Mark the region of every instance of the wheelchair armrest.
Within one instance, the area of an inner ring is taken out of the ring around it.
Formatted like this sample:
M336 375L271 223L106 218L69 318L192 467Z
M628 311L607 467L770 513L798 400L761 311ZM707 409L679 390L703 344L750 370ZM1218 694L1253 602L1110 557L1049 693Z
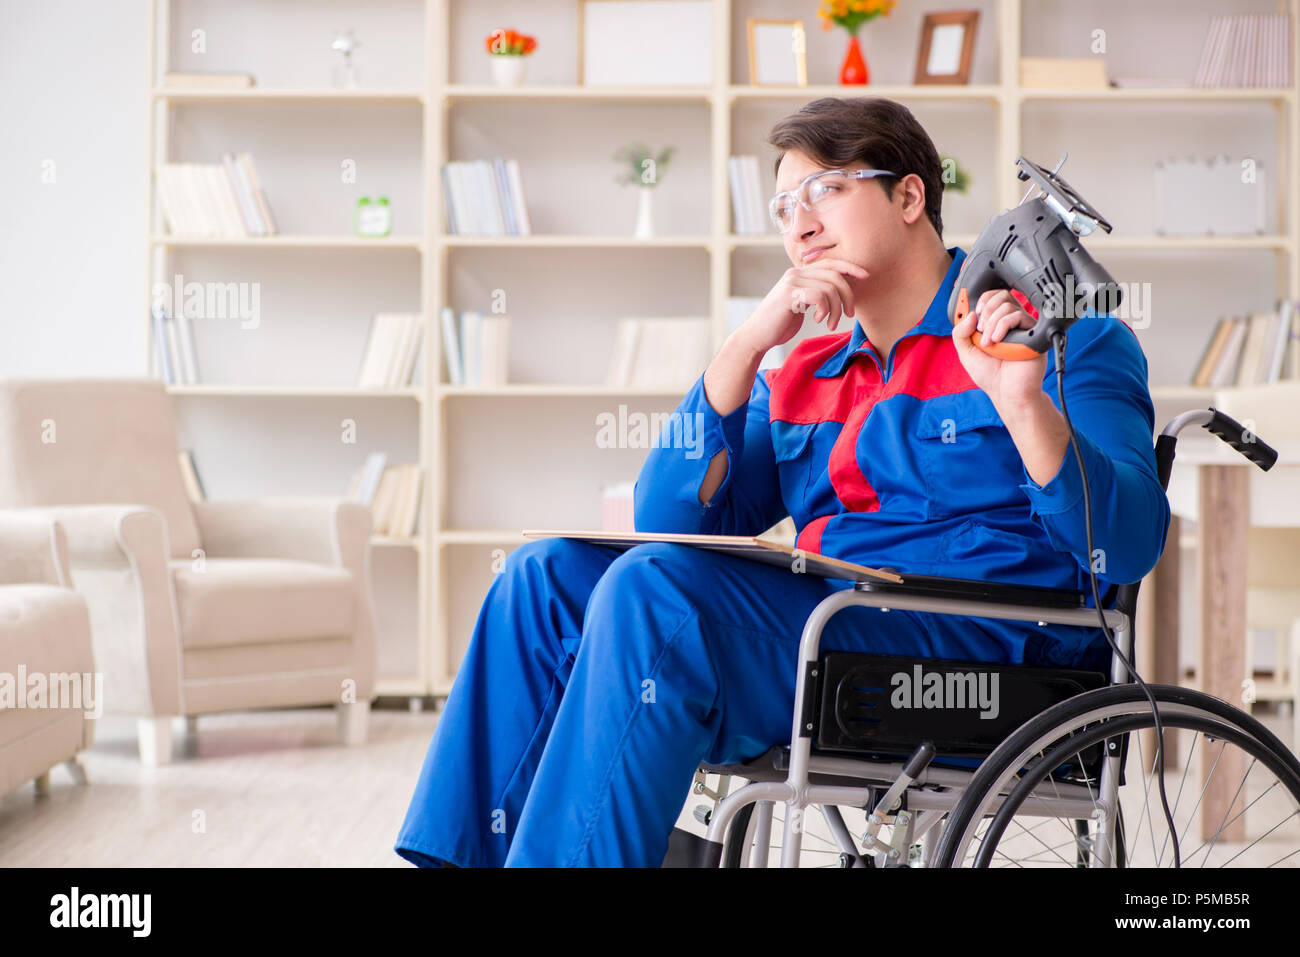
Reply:
M1075 608L1086 606L1086 594L1073 590L913 574L899 572L903 583L876 581L858 581L854 589L862 591L904 594L1054 608Z

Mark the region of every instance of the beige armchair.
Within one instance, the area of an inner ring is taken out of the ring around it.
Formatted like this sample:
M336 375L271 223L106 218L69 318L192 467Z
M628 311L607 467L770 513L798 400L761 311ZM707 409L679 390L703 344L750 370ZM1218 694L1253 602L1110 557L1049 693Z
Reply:
M50 768L65 761L76 779L84 784L85 776L77 754L92 745L101 687L96 682L89 619L85 600L72 589L67 560L67 543L62 528L48 519L22 511L0 510L0 795L34 778L38 792L48 789Z
M327 704L337 707L341 742L363 744L377 663L369 582L370 509L341 499L309 498L191 504L184 490L169 399L161 382L150 379L0 379L0 506L40 507L66 529L72 581L89 605L96 662L105 677L105 711L137 717L141 759L148 764L167 764L172 754L172 718L235 710Z

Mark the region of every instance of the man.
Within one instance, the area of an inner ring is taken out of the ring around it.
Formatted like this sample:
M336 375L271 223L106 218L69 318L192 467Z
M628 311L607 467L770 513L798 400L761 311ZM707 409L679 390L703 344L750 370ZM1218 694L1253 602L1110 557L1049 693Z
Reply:
M927 574L1084 589L1090 563L1104 584L1135 582L1154 566L1163 548L1170 510L1155 472L1145 359L1132 331L1114 317L1084 316L1071 327L1067 349L1066 396L1087 468L1093 504L1094 555L1087 555L1081 480L1055 396L1053 357L1004 363L974 348L973 334L995 341L1034 320L1005 291L982 295L971 317L952 328L945 309L965 252L941 242L941 163L931 140L905 107L887 100L823 98L779 122L768 141L778 152L773 210L791 265L750 318L729 337L676 411L702 424L703 449L673 447L668 435L647 457L634 493L638 531L757 535L791 514L801 548L845 560ZM485 600L466 656L435 734L395 850L414 863L483 866L658 865L697 766L744 761L789 738L799 633L813 607L845 584L676 545L648 544L625 551L567 540L546 540L516 548ZM1109 660L1101 631L854 607L830 619L822 648L1016 663L1097 667ZM766 350L794 337L807 317L836 333L803 340L779 369L757 372Z

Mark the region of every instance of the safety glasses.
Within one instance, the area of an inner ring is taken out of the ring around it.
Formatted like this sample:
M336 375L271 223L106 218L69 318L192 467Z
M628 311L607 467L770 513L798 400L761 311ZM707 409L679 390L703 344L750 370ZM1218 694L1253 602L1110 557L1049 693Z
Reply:
M809 211L823 212L833 207L846 195L853 180L868 179L883 176L899 176L895 173L881 170L854 170L834 169L817 172L805 178L796 189L783 192L773 197L769 204L769 216L779 232L783 234L789 230L794 218L796 201Z

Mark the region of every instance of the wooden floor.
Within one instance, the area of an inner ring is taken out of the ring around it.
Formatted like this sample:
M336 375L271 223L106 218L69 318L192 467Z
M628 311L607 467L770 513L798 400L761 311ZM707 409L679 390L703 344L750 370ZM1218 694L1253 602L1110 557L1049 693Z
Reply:
M147 769L138 760L133 721L102 717L93 748L84 757L90 783L80 787L62 765L53 769L50 794L37 796L29 784L0 798L0 866L230 867L269 866L409 866L391 850L411 796L438 716L434 711L372 710L367 745L348 749L337 744L335 714L329 708L214 715L201 719L198 735L186 736L177 728L177 756L170 766ZM704 833L690 810L706 798L686 798L679 826L696 833ZM1289 718L1256 713L1290 745Z
M53 769L49 796L37 796L30 784L0 798L0 866L410 866L391 851L436 723L436 713L373 709L366 746L346 749L337 743L335 713L327 708L218 715L202 718L197 736L176 735L178 755L168 767L146 768L139 762L132 721L102 717L93 746L84 757L90 783L79 787L63 765Z

